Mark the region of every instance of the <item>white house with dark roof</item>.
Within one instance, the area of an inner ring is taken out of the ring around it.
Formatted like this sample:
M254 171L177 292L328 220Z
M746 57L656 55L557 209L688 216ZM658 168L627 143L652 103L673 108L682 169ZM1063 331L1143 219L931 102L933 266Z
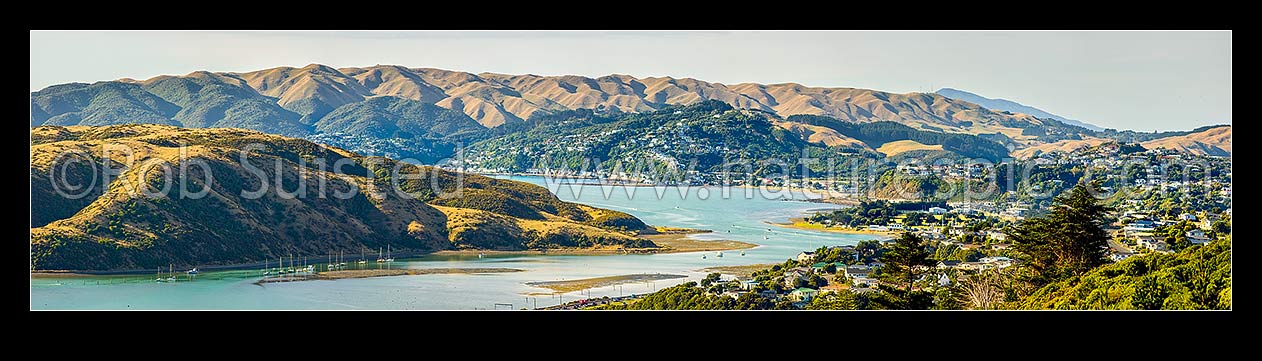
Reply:
M1211 240L1204 231L1198 229L1194 229L1184 233L1190 243L1195 244L1205 244L1210 242Z
M811 261L815 258L815 253L810 251L803 251L796 256L796 260L800 263L806 263Z
M844 270L846 277L851 278L867 278L871 271L871 268L866 266L860 265L846 267Z
M1163 252L1168 250L1168 245L1162 240L1156 237L1152 236L1140 236L1136 237L1136 241L1139 246L1155 251Z

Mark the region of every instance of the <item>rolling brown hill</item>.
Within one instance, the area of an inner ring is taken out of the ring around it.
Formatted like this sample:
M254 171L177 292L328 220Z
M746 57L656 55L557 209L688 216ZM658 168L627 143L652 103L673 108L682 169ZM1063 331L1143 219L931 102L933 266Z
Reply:
M166 266L187 267L257 262L289 255L319 257L341 251L347 254L389 246L400 252L425 252L457 248L500 249L607 246L635 248L656 247L635 234L649 228L629 214L561 201L542 187L525 183L443 171L432 167L403 164L382 157L367 157L303 140L238 129L192 129L161 125L119 125L99 127L78 126L70 127L43 126L32 129L31 169L31 266L37 270L108 270L149 269ZM60 181L64 169L66 185L97 185L91 190L64 188L81 197L57 193L51 176ZM182 183L194 194L206 189L204 198L180 197L177 191ZM106 182L102 164L118 172ZM265 184L269 185L258 197L247 195ZM392 175L395 168L415 179ZM187 176L179 172L181 163L189 165ZM60 156L74 151L86 158ZM173 173L152 166L168 164ZM306 186L307 195L290 195ZM404 193L392 192L395 182ZM129 150L103 152L122 146ZM160 191L168 184L170 193Z
M1059 152L1069 153L1080 149L1093 147L1102 144L1114 141L1113 139L1090 137L1084 137L1084 139L1078 140L1066 140L1033 146L1016 151L1011 154L1014 158L1021 159L1027 159L1044 153Z
M1185 135L1161 138L1141 143L1147 149L1163 148L1200 155L1225 156L1231 157L1232 153L1232 126L1224 125Z
M32 94L32 125L76 125L83 121L97 125L133 122L179 124L185 117L196 121L185 126L215 125L217 112L179 109L180 100L189 97L169 90L154 97L145 92L160 83L170 83L172 79L191 79L203 84L246 89L236 98L267 102L284 109L265 109L265 103L254 106L281 120L287 135L300 133L291 123L310 125L339 107L374 97L389 96L413 100L463 112L487 129L532 118L535 114L577 109L612 109L635 113L651 111L672 105L686 105L716 99L740 109L758 109L784 118L797 114L822 115L853 122L895 121L925 130L979 134L1001 133L1018 147L1040 143L1023 130L1049 125L1045 120L1018 113L992 111L978 105L930 93L897 94L867 89L811 87L793 83L766 84L744 83L730 85L689 78L644 77L616 74L593 78L572 75L552 76L473 73L429 68L409 68L395 65L337 68L312 63L301 68L281 67L241 73L201 71L182 76L159 76L152 79L57 85ZM116 95L101 100L98 95L105 84L138 84L140 88L110 88ZM179 111L196 113L170 121ZM90 102L100 102L104 105L93 108ZM77 100L67 94L90 100ZM106 111L95 111L107 104Z

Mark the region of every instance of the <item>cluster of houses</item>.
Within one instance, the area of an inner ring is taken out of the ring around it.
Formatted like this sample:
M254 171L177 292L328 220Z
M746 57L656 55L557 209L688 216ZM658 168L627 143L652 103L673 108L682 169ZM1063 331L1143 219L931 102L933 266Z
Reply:
M1161 148L1120 155L1118 143L1107 143L1097 147L1080 149L1072 152L1063 152L1057 151L1040 154L1029 160L1040 165L1081 166L1091 168L1099 174L1106 174L1107 178L1129 177L1133 174L1119 174L1131 171L1141 175L1132 179L1125 179L1125 183L1143 189L1178 189L1190 187L1208 187L1215 196L1231 198L1231 178L1230 157L1222 157L1197 155ZM1191 180L1189 174L1205 175L1198 180ZM1168 172L1172 166L1177 166L1178 172ZM1219 172L1208 172L1208 168L1217 168Z
M906 231L911 232L927 240L944 242L966 248L980 248L981 244L965 244L960 241L960 236L972 235L988 241L991 248L999 250L1009 248L1006 235L997 229L975 230L970 230L970 226L996 215L984 210L987 205L993 209L995 202L980 202L968 203L962 202L951 205L947 205L953 208L930 207L922 211L899 211L900 214L892 218L892 222L887 224L871 224L859 227L864 230L882 232L893 232ZM923 222L918 225L908 225L906 221L907 216L912 213L922 213L926 217L932 218L932 222ZM826 219L819 221L826 226L832 226L830 220ZM987 204L981 206L977 204Z
M1169 246L1165 241L1165 237L1154 233L1158 227L1169 225L1185 221L1195 222L1198 228L1186 231L1184 235L1191 244L1195 245L1208 243L1212 240L1204 230L1212 227L1213 223L1219 220L1218 215L1206 213L1199 216L1189 213L1182 213L1174 219L1166 220L1154 220L1154 217L1144 212L1129 210L1123 213L1119 220L1123 225L1121 232L1125 239L1134 241L1136 246L1151 252L1170 252ZM1131 256L1133 252L1120 251L1111 256L1115 260L1120 260Z
M431 147L411 139L403 138L378 138L346 133L335 132L309 135L303 138L316 143L339 147L359 154L388 157L394 159L400 159L429 156L435 155Z
M786 297L790 300L804 304L809 302L822 293L839 292L873 292L877 282L872 276L872 272L883 266L879 261L865 264L847 264L843 262L815 262L815 253L808 251L804 251L795 256L798 263L811 265L785 269L778 280L788 291L782 294L772 290L761 290L758 295L769 298L777 298ZM842 274L846 279L850 280L849 284L832 282L818 289L806 287L796 287L800 281L808 281L812 275L818 275L827 279ZM739 281L740 290L729 290L722 294L734 298L744 293L753 292L761 282L752 279ZM853 250L854 246L840 246ZM833 271L829 272L830 267Z
M875 272L885 265L879 262L848 264L841 262L815 262L815 253L804 250L795 257L799 264L812 264L784 270L779 281L790 291L780 294L772 290L762 290L758 295L770 298L786 297L790 300L805 304L821 294L833 292L854 292L858 293L873 292L880 282L875 277ZM940 261L935 268L942 270L953 269L967 271L979 271L1009 267L1015 264L1015 260L1007 257L985 257L975 262L947 261ZM814 274L830 279L834 276L841 275L849 282L844 283L832 282L818 289L806 287L795 287L801 281L807 280ZM759 281L751 280L739 280L740 290L729 290L722 294L735 298L746 292L751 292L759 285ZM948 285L952 281L944 274L936 274L940 285ZM844 248L850 247L853 251L853 246L840 246ZM827 270L834 269L832 273Z
M896 167L899 172L906 175L915 176L934 175L946 179L958 178L979 179L983 178L986 174L987 170L993 168L993 164L979 163L932 164L921 164L916 160L912 160Z
M938 269L952 269L970 271L979 271L1005 268L1014 265L1016 261L1008 257L1000 256L988 256L980 259L974 262L956 261L952 260L944 261L940 261L937 266Z

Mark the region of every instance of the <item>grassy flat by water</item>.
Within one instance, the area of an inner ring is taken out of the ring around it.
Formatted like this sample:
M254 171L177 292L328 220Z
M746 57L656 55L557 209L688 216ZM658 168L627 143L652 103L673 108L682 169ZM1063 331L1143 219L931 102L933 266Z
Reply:
M549 289L555 292L563 293L593 288L632 283L644 282L669 279L684 278L684 275L664 274L632 274L625 275L601 277L571 280L536 282L530 282L526 285Z
M854 229L846 227L831 227L816 223L807 222L802 218L790 218L788 223L771 223L771 224L782 227L796 229L828 232L850 234L867 234L887 236L896 236L900 231L879 231L863 229Z
M756 271L772 268L771 267L776 264L754 264L750 265L730 266L721 266L709 267L701 269L702 272L712 273L716 272L725 275L730 275L742 279L747 279Z
M582 248L553 248L542 250L448 250L436 252L440 255L475 255L479 254L492 255L606 255L629 254L656 254L713 251L720 251L746 249L756 247L756 244L729 240L698 240L688 238L690 234L701 233L707 233L711 231L670 228L659 228L659 233L640 236L658 244L658 248L627 248L620 246L602 246Z

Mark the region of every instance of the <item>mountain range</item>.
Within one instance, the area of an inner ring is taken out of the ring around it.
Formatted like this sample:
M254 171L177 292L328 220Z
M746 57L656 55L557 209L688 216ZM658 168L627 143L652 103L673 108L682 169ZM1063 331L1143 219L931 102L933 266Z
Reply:
M1136 142L1154 140L1166 134L1096 131L1096 127L1012 102L945 88L936 93L892 93L869 89L811 87L793 83L761 84L752 83L726 84L689 78L643 77L615 74L600 77L515 75L384 65L338 68L315 64L300 67L282 67L246 72L197 71L186 75L54 85L31 93L30 126L110 125L140 123L173 125L194 128L241 128L306 139L360 153L433 164L452 156L459 146L494 140L507 135L570 120L562 116L581 109L610 118L714 101L742 110L760 113L772 122L767 131L786 131L806 142L827 147L873 150L884 144L843 135L837 128L792 121L793 116L821 116L847 124L898 123L911 129L900 134L936 133L974 135L1012 151L1053 143L1102 137ZM942 144L918 142L885 149L894 155L905 149L932 150Z
M949 88L943 88L936 91L935 94L941 95L949 98L973 103L995 111L1003 111L1027 114L1040 118L1057 120L1067 124L1073 125L1096 131L1100 131L1105 130L1098 126L1077 120L1067 118L1045 111L1044 110L1005 99L994 99L985 97L966 91Z
M31 129L31 261L33 270L126 270L250 263L296 255L356 254L389 246L396 251L410 253L466 248L511 250L601 246L631 248L653 248L657 246L636 234L651 231L642 221L626 213L562 201L543 187L521 182L450 172L426 166L414 166L379 157L367 157L303 140L240 129L195 129L161 125L119 125L96 127L41 126ZM53 188L57 184L94 186L70 190L81 197L67 197ZM153 164L169 164L174 170L186 164L187 172L162 172ZM205 190L202 197L185 197L176 192L182 186L194 195ZM165 184L171 187L165 196L150 196L141 191L161 192ZM106 147L126 147L131 151L105 152ZM119 172L116 177L105 176L106 166ZM88 158L59 156L74 153ZM305 188L307 196L293 195ZM396 183L402 194L391 191ZM257 197L246 195L263 189Z
M160 76L144 80L124 79L87 84L77 83L55 85L32 93L31 125L100 125L126 123L151 123L181 125L188 127L242 127L273 133L296 136L329 131L317 124L336 109L378 97L394 97L461 112L486 129L528 120L531 116L575 109L615 110L622 112L641 112L717 99L739 109L755 109L783 117L799 114L824 115L851 122L895 121L924 129L978 134L1000 132L1019 139L1023 128L1055 125L1030 115L995 112L975 104L928 93L897 94L866 89L809 87L793 83L765 84L745 83L729 85L688 78L658 77L637 77L617 74L599 77L480 74L429 68L410 68L392 65L342 68L313 64L299 68L282 67L242 73L197 71L183 76ZM441 129L436 135L447 136Z

